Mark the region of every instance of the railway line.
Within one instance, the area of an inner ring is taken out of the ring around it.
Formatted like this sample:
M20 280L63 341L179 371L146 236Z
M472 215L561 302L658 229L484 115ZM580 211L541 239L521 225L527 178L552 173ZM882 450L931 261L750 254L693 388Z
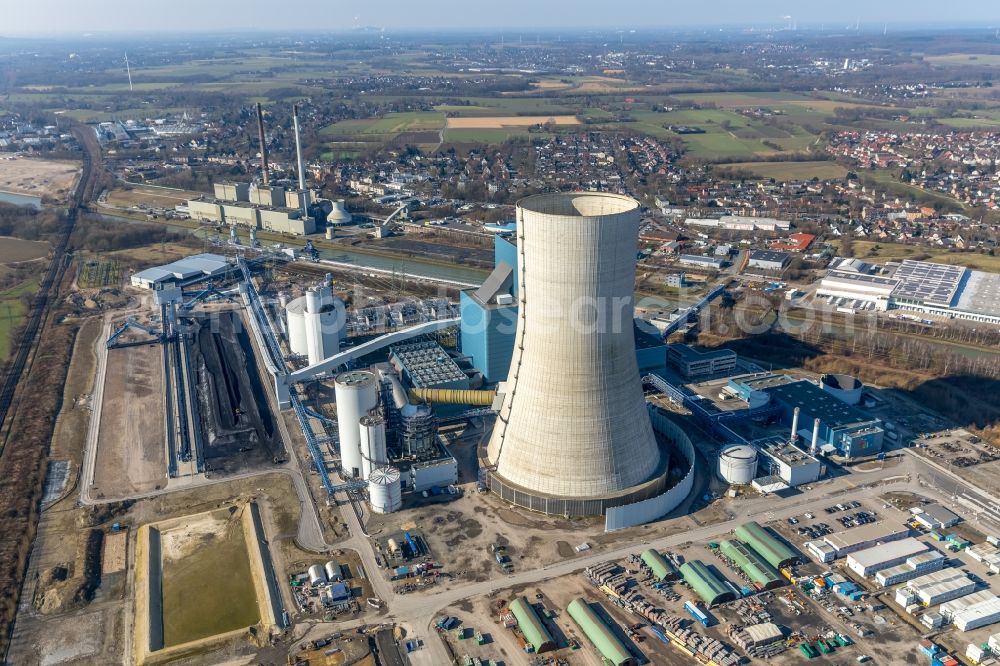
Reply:
M94 163L100 160L97 142L86 135L86 128L75 128L74 133L84 148L82 173L74 192L59 236L53 245L52 258L29 310L26 323L13 347L14 353L0 384L0 432L3 436L0 442L5 441L10 425L8 419L17 387L23 376L48 310L49 303L54 297L69 261L69 242L81 209L93 191Z

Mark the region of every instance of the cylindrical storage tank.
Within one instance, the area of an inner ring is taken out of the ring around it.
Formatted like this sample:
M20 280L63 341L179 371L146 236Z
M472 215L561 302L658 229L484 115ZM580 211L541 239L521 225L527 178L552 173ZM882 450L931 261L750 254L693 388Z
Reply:
M362 459L362 477L368 480L373 470L388 465L385 426L385 419L377 410L373 410L369 414L361 418L359 424L360 448Z
M400 473L396 468L385 467L374 470L370 475L368 486L370 507L373 513L383 514L398 511L402 506L401 494ZM394 547L394 542L389 544L390 550Z
M326 562L324 568L328 581L338 581L343 578L340 566L337 562L331 560L331 561Z
M305 297L299 297L289 302L285 308L288 332L289 346L292 353L303 356L308 356L309 351L307 334L306 329L305 310L306 304Z
M660 479L664 466L645 405L636 358L633 330L633 301L640 204L630 197L596 192L579 192L530 196L517 203L519 312L507 389L488 447L488 458L495 471L490 476L538 500L538 505L564 512L567 502L547 502L552 497L570 500L611 497L624 504L632 490Z
M770 403L770 395L767 391L754 390L749 395L748 400L749 408L752 409L764 407Z
M756 476L758 453L753 447L746 445L735 445L723 449L719 458L719 476L728 483L735 485L746 485L751 483Z
M821 377L820 385L823 390L833 395L842 401L850 405L856 405L860 403L865 385L856 377L844 374L826 374Z
M309 567L308 572L310 583L313 585L321 584L327 582L326 572L322 565L316 564Z
M351 371L342 373L335 378L335 393L341 461L344 477L361 477L363 468L360 446L360 419L378 405L378 385L374 374L367 371Z

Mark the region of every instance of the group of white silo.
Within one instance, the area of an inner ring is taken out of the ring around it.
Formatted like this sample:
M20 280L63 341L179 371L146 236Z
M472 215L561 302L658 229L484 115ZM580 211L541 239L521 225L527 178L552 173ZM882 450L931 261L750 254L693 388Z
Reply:
M344 335L346 312L343 302L333 294L329 280L322 285L309 288L304 295L291 301L285 306L289 346L292 353L307 357L309 365L314 365L337 353Z
M396 511L401 507L401 482L399 470L389 466L386 438L386 424L379 400L379 383L374 373L360 370L341 373L335 379L335 393L341 461L344 476L367 480L371 510L376 513L388 513Z

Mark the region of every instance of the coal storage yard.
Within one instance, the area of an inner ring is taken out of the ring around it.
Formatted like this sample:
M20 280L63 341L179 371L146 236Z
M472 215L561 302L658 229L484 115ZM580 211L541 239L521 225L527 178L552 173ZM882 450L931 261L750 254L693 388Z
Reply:
M190 346L190 355L197 378L200 419L204 440L203 457L207 473L239 473L285 461L285 453L260 373L248 332L236 312L218 312L209 317L193 317L186 340Z

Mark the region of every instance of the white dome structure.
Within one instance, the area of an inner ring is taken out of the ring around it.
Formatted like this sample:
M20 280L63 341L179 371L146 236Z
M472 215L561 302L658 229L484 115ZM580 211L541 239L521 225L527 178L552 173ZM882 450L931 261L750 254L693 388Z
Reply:
M719 475L726 482L735 485L746 485L751 483L756 476L758 457L756 449L748 445L733 445L722 450L719 457Z
M635 352L632 317L640 204L628 196L586 192L531 196L517 204L519 310L512 361L502 403L486 453L491 489L502 497L533 510L562 515L601 515L609 507L635 502L662 492L666 481L666 459L656 442L642 392Z

